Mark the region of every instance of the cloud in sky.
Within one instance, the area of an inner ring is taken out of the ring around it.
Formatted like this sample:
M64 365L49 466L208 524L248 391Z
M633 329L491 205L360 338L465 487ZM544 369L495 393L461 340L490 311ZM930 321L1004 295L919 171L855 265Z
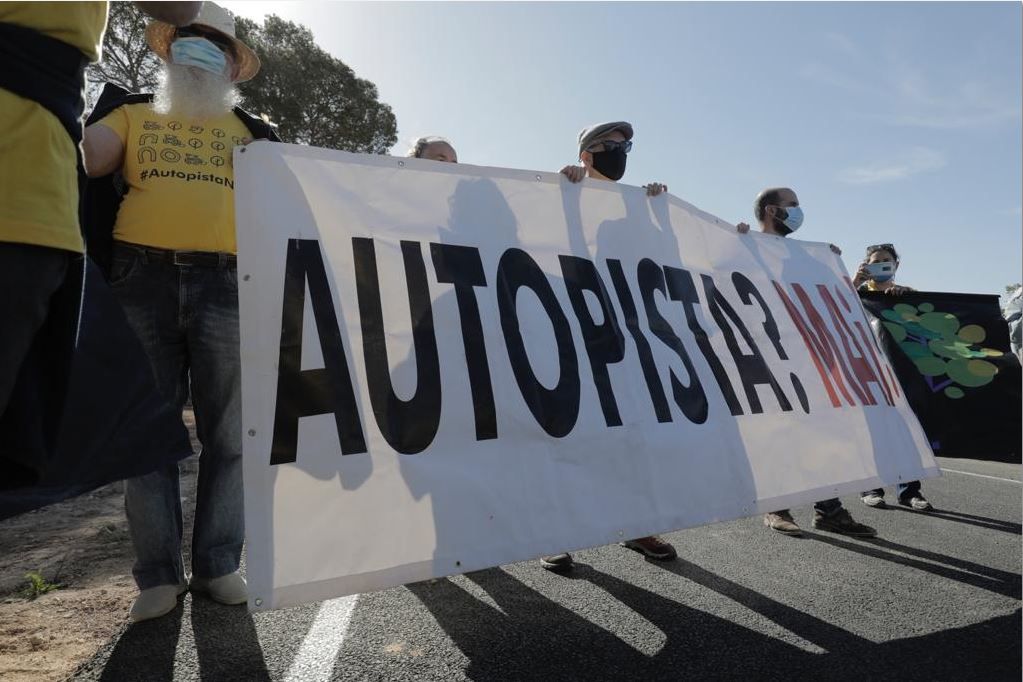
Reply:
M894 126L944 130L973 129L1017 121L1023 113L1019 100L1000 86L980 78L966 78L958 80L948 74L944 75L945 83L935 84L935 78L901 57L894 54L877 66L876 73L887 74L884 78L876 80L857 75L847 67L837 68L818 62L807 63L799 71L804 79L844 91L870 102L881 103L884 109L854 114L859 117ZM828 40L841 50L856 49L852 41L846 46L841 34L828 34Z
M840 172L838 177L839 181L848 184L860 185L899 181L923 173L936 171L946 166L947 161L944 155L939 151L922 147L917 147L903 154L893 158L875 162L865 165L848 168Z

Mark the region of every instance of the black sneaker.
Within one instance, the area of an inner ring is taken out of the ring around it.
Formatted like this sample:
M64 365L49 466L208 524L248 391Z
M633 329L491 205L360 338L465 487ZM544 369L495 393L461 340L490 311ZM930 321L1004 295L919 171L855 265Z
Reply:
M574 564L572 557L569 553L556 554L556 555L541 557L539 562L543 568L554 572L564 572L570 570Z
M816 529L832 532L854 537L874 537L878 534L875 528L856 522L845 508L841 509L833 514L825 516L815 509L812 526Z

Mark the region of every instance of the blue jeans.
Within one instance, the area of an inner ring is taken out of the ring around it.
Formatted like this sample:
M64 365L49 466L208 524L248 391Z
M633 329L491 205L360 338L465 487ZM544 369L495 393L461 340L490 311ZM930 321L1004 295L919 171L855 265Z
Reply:
M239 336L236 268L232 266L178 266L149 256L143 251L117 245L111 269L111 286L120 300L129 321L148 353L159 390L178 411L182 409L190 388L199 438L202 442L191 556L193 574L205 578L216 578L238 570L244 537ZM178 465L173 463L151 474L125 481L125 507L136 558L132 573L140 590L162 585L185 583L185 574L181 555L182 517Z
M897 486L897 492L899 500L910 498L920 493L921 487L920 481L911 481L906 483L899 483ZM860 496L865 496L869 494L875 494L881 497L885 496L883 488L878 488L873 490L863 492Z

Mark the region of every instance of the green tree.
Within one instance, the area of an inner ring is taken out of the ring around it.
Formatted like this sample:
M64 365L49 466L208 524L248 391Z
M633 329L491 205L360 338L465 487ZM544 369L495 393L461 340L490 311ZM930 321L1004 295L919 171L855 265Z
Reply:
M149 20L133 2L110 2L108 25L103 44L102 61L89 66L87 73L89 84L88 93L92 102L97 97L103 83L112 82L132 92L151 91L157 84L162 61L147 47L144 35L145 28Z
M361 153L386 153L396 142L397 123L391 107L379 101L376 87L372 82L357 77L351 68L319 47L307 27L270 15L263 24L236 16L236 34L258 54L262 64L260 72L253 80L239 84L244 107L254 113L268 116L286 141ZM88 67L88 105L95 103L103 83L112 82L133 92L150 92L157 86L162 64L145 43L144 31L149 19L131 2L112 2L110 8L108 26L104 41L102 62Z
M379 101L376 87L370 81L358 78L351 68L316 45L309 28L270 15L261 26L249 19L236 18L237 35L256 52L262 63L262 70L251 82L241 84L240 89L249 108L256 112L269 114L270 120L278 124L280 133L285 140L322 147L365 153L385 153L396 143L396 119L390 107Z

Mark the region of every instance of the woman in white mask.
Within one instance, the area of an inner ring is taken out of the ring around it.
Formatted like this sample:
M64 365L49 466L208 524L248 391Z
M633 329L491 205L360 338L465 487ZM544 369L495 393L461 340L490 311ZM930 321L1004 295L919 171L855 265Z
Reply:
M899 265L899 257L893 245L889 243L868 246L865 259L860 265L853 279L853 283L857 290L881 292L895 296L914 291L912 288L894 284L894 277Z
M868 246L865 259L858 269L852 283L859 291L882 292L888 295L896 296L915 291L908 287L896 285L893 278L900 262L897 252L891 243ZM933 505L922 496L919 480L906 483L900 483L897 488L899 504L921 511L931 510ZM865 505L880 508L885 506L883 487L862 493L861 500Z

